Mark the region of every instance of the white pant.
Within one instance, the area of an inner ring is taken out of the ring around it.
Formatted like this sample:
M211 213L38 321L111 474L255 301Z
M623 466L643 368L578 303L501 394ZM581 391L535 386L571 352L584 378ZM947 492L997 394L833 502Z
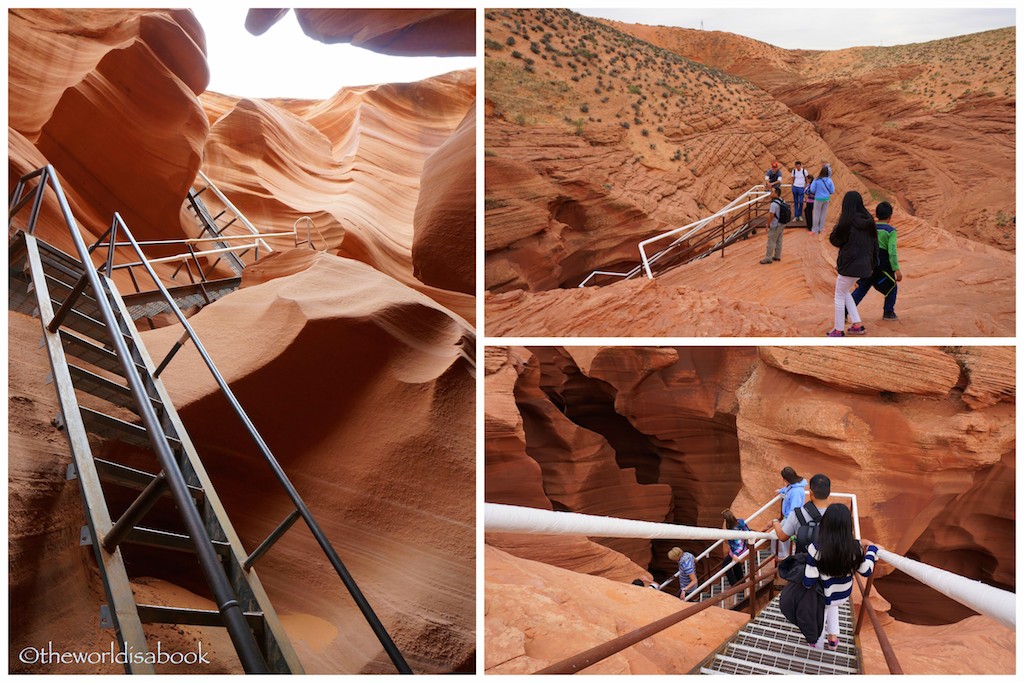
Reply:
M861 320L857 307L852 295L852 289L859 278L849 276L837 275L834 297L834 330L844 330L845 313L848 313L852 323L859 324Z
M823 630L817 642L818 647L823 647L827 633L837 635L840 633L839 626L839 606L844 603L848 602L849 598L845 598L839 601L825 606Z

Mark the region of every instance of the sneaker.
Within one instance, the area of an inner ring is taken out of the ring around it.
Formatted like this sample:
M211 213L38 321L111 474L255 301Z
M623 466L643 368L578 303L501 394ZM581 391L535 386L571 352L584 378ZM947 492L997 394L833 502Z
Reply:
M772 261L779 261L782 260L778 257L774 257L773 256Z
M772 263L772 260L768 259L763 259L758 262L761 264L768 264Z
M862 335L866 334L866 330L863 324L855 324L847 329L847 333L853 335Z
M829 636L824 644L825 648L832 651L837 650L839 643L837 636Z
M883 320L896 321L900 320L894 312L890 313L887 312L883 314Z
M843 331L834 329L826 334L825 337L844 337L845 335Z

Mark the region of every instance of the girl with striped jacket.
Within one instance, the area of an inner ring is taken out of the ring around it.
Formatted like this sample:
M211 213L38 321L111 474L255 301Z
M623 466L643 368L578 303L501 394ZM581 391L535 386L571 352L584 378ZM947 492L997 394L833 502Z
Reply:
M839 639L838 611L841 604L849 600L852 592L854 571L866 577L872 575L878 548L869 541L858 541L853 534L852 516L849 507L839 503L832 503L822 516L816 540L809 545L803 583L806 588L813 588L816 582L820 582L823 588L826 602L823 631L816 645L833 650L837 648Z

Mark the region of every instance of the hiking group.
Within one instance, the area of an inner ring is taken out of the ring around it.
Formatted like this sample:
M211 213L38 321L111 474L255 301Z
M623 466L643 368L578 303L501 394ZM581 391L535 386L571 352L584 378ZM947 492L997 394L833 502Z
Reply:
M816 474L808 481L800 476L789 466L780 471L785 485L775 492L783 497L781 515L763 530L776 535L771 547L779 564L779 576L788 582L781 590L779 608L800 630L810 647L836 650L839 640L839 607L851 598L854 571L866 577L872 574L878 549L872 542L855 538L850 507L831 498L831 480L825 474ZM680 599L691 595L698 585L695 556L675 546L668 553L668 558L678 563ZM730 567L725 575L731 585L737 585L743 579L743 565L750 548L743 540L729 540L720 568ZM748 525L728 509L722 512L726 529L749 531ZM804 502L808 485L812 499ZM795 551L791 553L790 544L795 544Z
M840 215L829 236L830 243L839 249L836 265L837 276L834 294L834 325L824 336L833 337L867 334L857 307L868 291L874 288L884 296L882 321L896 321L895 305L899 282L903 280L898 260L896 229L887 223L893 212L891 204L883 201L876 206L874 218L868 211L859 192L849 191L844 195ZM765 184L772 196L769 206L769 225L766 255L759 263L768 264L781 260L783 231L786 224L803 213L808 228L814 236L823 234L831 198L836 192L828 162L824 159L817 178L807 172L798 160L790 171L793 208L782 197L783 171L776 160L765 174ZM851 323L849 328L844 328L847 320Z

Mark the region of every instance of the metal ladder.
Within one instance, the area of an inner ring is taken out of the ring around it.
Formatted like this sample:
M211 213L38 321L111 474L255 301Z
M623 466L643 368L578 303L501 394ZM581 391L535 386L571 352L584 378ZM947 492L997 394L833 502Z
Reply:
M34 294L61 410L54 423L66 434L73 457L68 476L79 481L87 523L80 540L94 549L108 603L101 611L101 624L114 627L123 652L148 653L142 623L226 626L244 670L250 673L273 672L301 673L302 667L254 571L242 569L247 555L163 386L113 283L32 235L23 232L12 256L11 269L26 268L31 278L24 297ZM165 552L194 552L219 610L200 610L161 605L136 605L122 552L125 545ZM153 452L152 468L140 469L93 456L90 436L111 439ZM147 514L169 496L181 515L181 529L160 529L142 524ZM106 498L127 491L142 491L115 522ZM129 673L153 673L153 665L129 660L124 664ZM79 401L79 392L99 399L102 409L84 407Z
M782 675L805 674L825 674L848 675L862 673L862 667L854 635L851 603L848 601L839 608L839 647L835 651L809 646L797 627L789 622L779 609L779 596L776 596L754 621L749 622L693 673L706 674L778 674Z
M242 230L252 235L253 245L236 254L237 248L233 251L227 240L214 242L217 248L222 251L214 265L223 259L236 275L240 275L245 266L242 256L254 249L258 259L261 248L266 254L274 251L247 218L220 190L202 171L198 171L195 183L186 195L185 206L196 218L200 227L199 237L222 238L228 229L237 223ZM200 196L208 190L216 199L216 201L222 208L213 216Z
M174 310L187 332L157 368L148 354L123 300L110 276L110 255L105 275L95 269L53 167L47 166L21 177L9 199L9 233L16 233L9 255L11 307L24 307L34 295L60 406L55 425L66 433L73 458L68 477L79 480L87 523L81 541L94 549L108 603L101 611L101 622L114 628L123 653L148 653L143 623L225 626L246 673L302 673L302 667L252 566L299 518L303 518L401 674L412 672L311 514L257 433L250 431L296 508L251 555L234 531L195 448L158 376L188 337L194 343L247 427L252 427L180 311ZM135 603L123 555L123 546L139 546L149 552L194 552L218 610L214 611ZM37 239L33 234L47 186L51 186L78 253L86 258L87 264ZM93 456L90 437L113 439L153 453L149 471ZM169 496L178 512L181 529L158 529L140 525L144 517ZM115 214L108 241L115 245L118 226L134 248L165 298L171 299L120 217ZM114 523L106 498L116 491L142 491ZM127 657L125 664L128 673L153 673L153 666L139 657ZM32 208L24 229L13 228L16 216L31 203ZM78 393L91 396L88 402L104 409L80 405ZM37 187L25 192L33 179Z

